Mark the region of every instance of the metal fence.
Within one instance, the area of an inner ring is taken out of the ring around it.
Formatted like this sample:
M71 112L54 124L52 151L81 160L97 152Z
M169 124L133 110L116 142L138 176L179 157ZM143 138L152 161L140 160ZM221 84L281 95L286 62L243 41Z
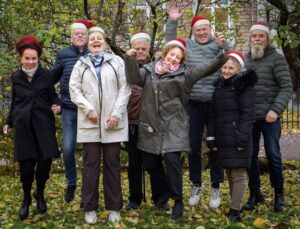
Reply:
M294 90L292 98L289 103L287 108L282 117L282 127L285 128L292 129L296 128L299 129L300 127L300 79L294 78L293 81L293 88Z

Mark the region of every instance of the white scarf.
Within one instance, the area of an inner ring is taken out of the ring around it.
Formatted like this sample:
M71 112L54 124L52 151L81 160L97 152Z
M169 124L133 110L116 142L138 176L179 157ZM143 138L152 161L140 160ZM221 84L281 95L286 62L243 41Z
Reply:
M38 67L38 65L34 68L29 70L25 69L23 65L22 64L22 68L21 66L23 72L29 77L32 78L36 71L37 71Z

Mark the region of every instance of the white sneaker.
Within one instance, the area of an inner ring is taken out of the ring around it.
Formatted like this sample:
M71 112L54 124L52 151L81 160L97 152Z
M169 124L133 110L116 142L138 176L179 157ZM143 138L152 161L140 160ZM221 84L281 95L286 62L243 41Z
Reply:
M190 206L194 206L197 205L200 199L200 197L204 187L202 183L202 186L197 186L193 185L191 189L191 193L189 199L189 204Z
M209 204L210 208L215 209L219 207L220 205L221 198L220 195L220 190L218 189L212 188L211 193Z
M97 221L97 216L95 211L89 211L85 213L85 220L87 224L95 224Z
M118 211L110 211L109 216L109 218L108 218L110 222L117 222L121 220L120 212Z

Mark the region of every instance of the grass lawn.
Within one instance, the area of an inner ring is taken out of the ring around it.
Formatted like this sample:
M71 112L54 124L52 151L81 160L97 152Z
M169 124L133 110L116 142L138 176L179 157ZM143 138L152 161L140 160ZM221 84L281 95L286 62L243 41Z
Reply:
M101 186L100 189L100 208L97 213L98 217L98 223L92 226L85 224L84 217L84 213L80 208L80 188L77 189L75 200L69 204L63 202L63 197L65 186L65 179L63 173L52 173L51 177L47 184L46 192L45 194L48 206L48 210L46 214L38 214L36 208L34 199L30 209L30 214L27 220L21 221L18 218L18 212L22 198L21 187L18 174L12 175L0 175L0 228L73 228L77 229L82 228L117 228L121 229L128 228L195 228L199 229L210 228L300 228L300 173L299 168L296 170L284 170L285 182L285 190L287 207L282 213L275 213L273 210L273 191L270 186L268 174L262 175L262 191L266 198L265 204L259 206L255 211L243 213L243 221L239 223L230 223L224 215L228 210L229 206L228 195L229 192L227 182L221 186L222 200L220 209L213 211L209 209L208 204L210 193L209 170L203 171L203 179L205 183L205 188L199 206L192 208L188 206L187 201L189 193L189 184L187 171L185 171L184 178L184 192L185 210L184 215L180 220L174 221L170 219L171 212L165 212L161 210L157 210L151 203L150 198L149 176L146 176L146 185L147 203L143 203L140 208L130 212L121 211L122 221L118 223L112 224L107 221L108 212L104 211L103 190ZM124 206L128 203L128 187L127 172L122 172L122 182ZM289 161L289 163L300 165L300 161ZM79 173L79 188L81 184L81 173ZM247 201L248 192L244 200ZM170 201L171 207L174 202Z

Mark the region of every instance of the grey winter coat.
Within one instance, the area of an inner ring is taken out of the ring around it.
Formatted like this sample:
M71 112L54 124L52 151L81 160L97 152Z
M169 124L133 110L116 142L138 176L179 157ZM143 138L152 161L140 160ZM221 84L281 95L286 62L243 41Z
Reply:
M256 116L256 120L263 120L269 110L273 110L280 116L285 109L292 95L292 83L287 62L286 63L285 57L280 54L274 49L266 49L264 56L260 59L256 60L251 60L251 54L249 53L245 56L246 66L247 69L252 69L256 71L258 78L258 80L255 86L256 94L255 112Z
M186 43L188 52L188 57L186 61L186 65L196 65L200 63L208 63L212 60L216 58L217 55L223 48L217 44L212 37L206 44L201 44L197 43L194 39L185 39ZM190 93L190 99L194 101L205 102L209 102L212 100L212 96L214 89L213 83L219 76L220 72L216 71L208 77L202 78L194 85ZM169 19L166 24L166 40L169 41L176 38L176 34L177 26L178 22L174 20ZM229 47L226 41L223 47L226 49Z
M136 58L127 56L125 58L125 66L127 81L131 84L136 84L143 87L142 104L141 104L139 129L138 148L144 151L158 155L170 152L186 151L190 151L189 140L189 125L186 110L190 92L192 87L199 79L216 71L224 62L222 53L222 58L214 60L209 64L200 64L196 66L187 67L183 63L176 72L159 76L154 71L155 63L146 64L139 69Z

